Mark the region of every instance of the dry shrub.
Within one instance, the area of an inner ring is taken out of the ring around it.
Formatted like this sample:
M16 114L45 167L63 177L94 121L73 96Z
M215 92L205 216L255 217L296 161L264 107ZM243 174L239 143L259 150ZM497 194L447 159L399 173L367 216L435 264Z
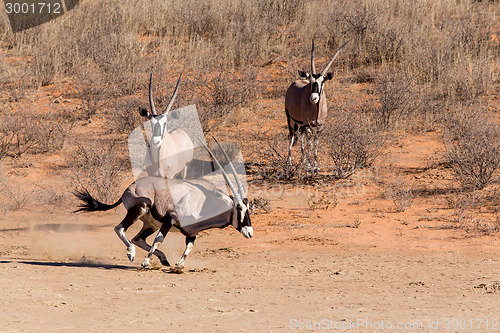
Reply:
M268 181L292 180L296 174L299 168L299 164L296 159L292 159L292 164L290 165L287 160L288 154L288 136L283 133L273 134L275 135L264 134L256 135L256 142L262 143L253 147L257 150L256 154L257 159L262 162L259 165L259 174L253 179L258 179ZM295 154L297 154L297 149L295 148Z
M188 94L194 98L191 103L195 102L197 104L199 116L205 133L213 131L223 124L233 110L239 107L246 106L254 102L258 96L257 84L256 77L257 73L255 70L247 69L243 73L227 72L218 72L209 75L197 77L186 83L188 92L190 89L194 90L194 95Z
M60 188L49 185L44 185L36 184L34 185L40 189L36 193L36 201L40 208L47 212L51 214L58 213L64 205L68 204L68 196L65 190L61 190Z
M90 120L92 116L96 115L102 108L106 101L105 83L102 75L94 66L84 66L84 67L76 69L76 92L75 97L79 99L81 103L81 108L82 112L81 117L86 120Z
M475 99L487 93L492 83L492 77L487 59L483 57L478 59L470 60L469 62L459 61L452 70L448 71L448 75L445 79L449 82L448 87L449 91L448 93L452 100L466 101Z
M409 28L404 17L391 17L388 6L378 1L368 1L354 0L349 2L341 1L332 1L334 5L326 7L326 32L330 36L324 36L327 40L328 45L332 48L338 47L342 39L351 39L352 43L347 49L347 55L344 61L352 68L368 65L373 65L398 62L403 59L406 45L405 38Z
M108 144L103 144L103 142L93 141L94 142L81 143L77 144L76 150L66 156L67 164L72 172L78 186L82 187L95 194L99 200L109 201L116 200L117 190L120 186L122 182L122 172L125 168L126 164L119 154L119 150L116 142L112 142Z
M49 152L54 153L58 152L62 149L74 127L77 120L72 110L61 110L56 113L49 115L41 115L38 124L39 126L36 134L40 139L28 152L32 154L36 154Z
M35 85L47 85L53 82L55 78L72 76L76 70L85 66L93 66L106 76L106 80L120 87L128 85L128 75L139 67L143 56L141 43L130 28L130 23L125 25L127 8L123 5L117 6L105 1L81 2L76 10L71 11L59 19L21 33L20 39L31 47L29 51L32 58L29 64L34 75Z
M477 189L482 189L491 183L496 172L500 166L500 128L495 122L494 118L490 115L478 105L472 105L472 108L468 107L460 107L447 119L445 124L446 128L445 139L446 148L445 155L446 160L452 167L456 181L460 183L464 188Z
M367 0L290 1L259 0L251 2L178 0L168 1L125 0L115 3L99 0L81 2L78 8L55 20L36 28L13 35L0 28L0 39L15 50L16 56L27 57L36 85L45 85L55 80L74 76L77 70L86 66L92 66L101 74L100 81L116 96L130 95L143 85L142 77L154 68L182 69L203 74L216 71L238 71L249 66L256 67L279 61L293 62L300 55L307 54L310 49L310 40L314 36L318 50L334 50L346 40L352 40L333 67L345 66L356 69L369 65L401 66L426 87L433 98L454 98L467 99L482 94L490 87L491 76L487 71L500 55L500 45L493 37L499 9L495 3L445 0L430 3L425 0L411 2ZM30 86L30 80L14 80Z
M249 201L251 202L249 204L251 214L256 214L269 213L272 209L271 201L264 197L258 196Z
M343 179L349 177L359 169L370 166L379 155L383 144L383 139L380 132L375 128L369 120L360 113L347 108L335 111L335 119L330 121L325 127L322 140L325 142L327 153L331 159L333 176L339 179Z
M126 97L127 98L116 99L112 101L108 109L107 115L106 117L108 120L107 124L111 132L118 133L129 134L141 124L144 122L144 118L139 115L138 108L141 104L139 100L133 97L130 98Z
M307 199L307 204L310 210L327 210L331 207L336 207L337 203L337 199L335 195L336 194L328 193L312 193Z
M47 116L32 112L23 111L10 114L5 114L0 116L0 159L6 156L14 157L18 157L27 152L35 154L46 152L56 152L61 149L67 137L74 125L75 121L70 112L66 112L58 113L53 116Z
M418 33L410 34L409 49L406 57L408 66L415 74L421 83L426 84L427 92L435 98L455 100L467 100L483 94L489 87L491 83L491 77L487 63L491 65L494 59L500 55L500 43L494 42L491 37L494 31L494 23L498 14L498 7L487 3L477 3L463 2L454 6L447 1L438 1L432 7L432 14L435 21L423 20L424 24Z
M386 129L403 119L413 111L415 107L415 103L413 87L413 80L407 73L400 70L392 71L384 70L378 76L376 82L375 92L379 99L378 103L371 105L364 105L364 112L369 115L377 128Z
M3 168L0 167L0 208L2 208L4 215L5 220L11 212L16 211L21 209L30 203L33 199L35 191L32 185L27 181L22 182L17 179L15 180L10 177L3 172Z
M449 198L449 205L452 210L453 208L453 219L454 227L463 230L469 234L481 235L485 235L496 233L500 231L500 220L498 215L491 219L486 219L480 218L478 213L485 204L485 195L480 191L475 190L473 191L456 193L453 197Z
M403 212L412 204L414 196L414 190L410 183L409 185L404 179L400 179L387 185L387 197L393 201L395 208L396 212Z
M262 132L253 133L252 138L247 142L252 143L244 148L247 156L246 160L251 162L245 165L250 168L246 172L251 176L253 181L259 182L274 183L292 182L298 185L308 183L313 180L303 164L300 163L300 150L298 142L292 150L292 162L288 164L288 154L289 140L288 135L283 132L277 133L274 131L264 133Z

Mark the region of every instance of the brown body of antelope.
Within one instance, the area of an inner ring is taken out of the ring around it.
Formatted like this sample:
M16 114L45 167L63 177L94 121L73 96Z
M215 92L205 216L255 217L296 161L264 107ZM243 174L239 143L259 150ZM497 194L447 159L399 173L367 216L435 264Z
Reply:
M231 225L247 238L251 238L253 234L249 212L249 203L234 168L225 151L221 148L224 155L229 162L237 187L233 183L218 161L213 155L209 148L205 146L210 155L219 168L233 195L232 197L218 191L213 183L206 180L181 180L150 176L139 179L128 187L118 201L110 205L102 203L94 199L87 190L77 190L74 194L82 201L77 212L107 211L123 203L127 213L123 220L115 227L115 231L127 248L127 255L131 263L135 257L135 244L149 253L142 263L143 268L151 268L150 259L152 255L157 256L161 263L166 266L170 266L165 254L157 248L172 227L178 228L186 237L186 248L180 259L176 264L176 268L183 268L185 259L192 249L198 232L212 228L223 228ZM139 219L143 221L143 227L131 242L124 233ZM211 208L218 207L218 214L204 220L199 219L200 215L207 207ZM183 226L180 222L180 218L193 219L197 222ZM151 246L146 243L146 238L156 232L158 232Z
M299 70L299 75L300 79L292 83L286 92L285 101L285 110L287 118L289 133L289 140L288 163L291 164L292 158L292 149L297 139L300 138L301 150L301 163L306 160L308 171L312 166L314 173L319 171L317 160L317 148L319 135L326 120L328 111L326 95L324 91L324 83L333 78L333 74L328 72L329 69L335 59L348 42L341 46L321 73L316 73L314 51L314 40L312 41L311 62L311 73ZM309 160L305 159L305 153L306 149L313 150L313 160L312 165ZM307 143L304 145L304 137Z

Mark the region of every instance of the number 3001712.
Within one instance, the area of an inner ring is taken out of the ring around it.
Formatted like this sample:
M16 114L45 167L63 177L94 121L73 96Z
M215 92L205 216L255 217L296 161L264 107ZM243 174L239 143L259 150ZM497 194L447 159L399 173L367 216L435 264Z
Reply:
M34 3L17 3L19 2L13 3L7 2L5 3L6 13L9 14L61 14L61 4L57 2L55 3L46 3L42 2Z

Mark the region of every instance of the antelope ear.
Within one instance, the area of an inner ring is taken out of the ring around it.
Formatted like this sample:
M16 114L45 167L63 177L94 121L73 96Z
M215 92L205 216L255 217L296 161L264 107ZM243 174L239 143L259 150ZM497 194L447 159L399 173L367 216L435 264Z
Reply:
M329 72L328 72L325 77L325 81L330 80L333 78L333 73Z
M139 107L139 114L143 117L150 119L151 118L151 114L147 109Z
M300 78L303 79L308 79L310 75L307 72L299 70L298 73Z

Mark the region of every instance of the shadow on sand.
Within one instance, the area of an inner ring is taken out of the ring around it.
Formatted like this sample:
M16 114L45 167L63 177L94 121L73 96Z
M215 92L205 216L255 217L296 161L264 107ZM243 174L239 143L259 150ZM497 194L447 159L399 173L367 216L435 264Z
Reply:
M97 225L99 226L88 224L77 224L49 223L44 224L39 224L33 225L32 230L36 231L49 232L54 232L67 233L74 232L93 231L104 227L108 228L112 226L111 224L107 225ZM0 232L27 231L31 228L28 227L20 227L18 228L12 228L0 229Z
M48 262L44 261L24 260L0 260L0 264L8 264L13 263L29 265L37 266L54 267L65 267L88 268L96 268L112 270L138 270L138 268L136 267L103 263L91 261L67 262Z

